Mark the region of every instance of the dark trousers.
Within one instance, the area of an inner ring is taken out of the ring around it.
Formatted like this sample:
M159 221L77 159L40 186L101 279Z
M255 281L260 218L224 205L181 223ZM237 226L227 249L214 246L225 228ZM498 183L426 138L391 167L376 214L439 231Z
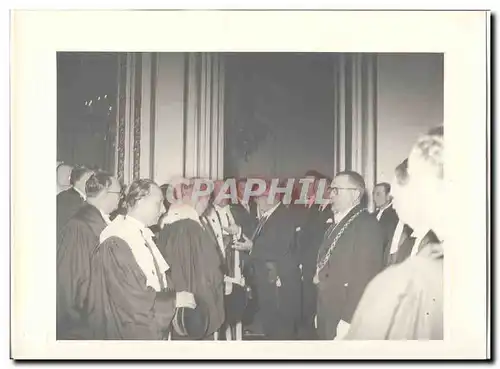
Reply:
M261 325L267 340L292 340L296 339L297 327L300 309L300 276L291 267L284 271L284 268L277 268L281 286L277 285L274 273L265 263L258 263L255 266L255 283L254 288L257 294L258 310L255 317Z
M301 311L301 316L299 326L299 338L305 340L317 339L316 330L314 324L314 318L316 314L317 302L317 288L313 281L313 273L309 273L309 271L303 270L302 288Z

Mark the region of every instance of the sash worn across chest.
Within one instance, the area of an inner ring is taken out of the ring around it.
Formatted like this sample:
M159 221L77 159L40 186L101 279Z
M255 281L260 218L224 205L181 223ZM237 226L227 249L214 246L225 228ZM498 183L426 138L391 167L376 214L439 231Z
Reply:
M367 210L363 208L356 207L343 219L338 223L329 227L325 234L324 241L320 250L319 251L317 261L317 274L321 271L328 262L333 251L337 245L338 241L345 231L358 216Z

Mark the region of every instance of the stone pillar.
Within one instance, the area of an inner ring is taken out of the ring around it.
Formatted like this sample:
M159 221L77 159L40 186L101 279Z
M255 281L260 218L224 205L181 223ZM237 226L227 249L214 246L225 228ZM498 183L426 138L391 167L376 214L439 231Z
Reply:
M126 185L136 178L151 178L161 185L181 176L189 177L194 176L207 178L220 179L223 175L224 123L224 66L220 54L212 53L128 53L120 55L117 144L116 153L116 172Z
M223 58L220 54L212 53L189 53L187 60L186 103L186 137L184 173L187 177L199 177L215 179L223 178L224 148L224 69Z
M335 172L346 170L352 170L358 172L364 177L369 195L371 199L371 192L376 182L376 107L377 103L376 88L376 56L372 54L353 53L351 54L339 54L334 57L335 111L334 131L335 153ZM368 202L371 207L371 201Z

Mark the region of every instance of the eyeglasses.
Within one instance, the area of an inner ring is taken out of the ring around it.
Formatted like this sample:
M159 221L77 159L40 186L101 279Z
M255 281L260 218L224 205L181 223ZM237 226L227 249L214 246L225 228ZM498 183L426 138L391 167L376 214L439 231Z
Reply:
M338 195L340 189L341 190L358 190L358 188L348 187L330 187L330 191L335 195Z

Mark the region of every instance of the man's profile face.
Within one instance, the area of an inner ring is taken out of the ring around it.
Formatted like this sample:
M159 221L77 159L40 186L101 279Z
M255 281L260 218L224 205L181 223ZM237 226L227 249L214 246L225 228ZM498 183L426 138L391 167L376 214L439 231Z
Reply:
M330 197L332 204L332 210L335 212L341 212L345 211L354 206L359 196L359 189L354 186L347 175L339 175L334 178L331 184L330 189Z
M149 195L140 200L139 206L141 207L141 212L143 213L149 224L146 224L146 226L150 226L156 224L161 216L165 211L163 194L160 188L156 186L153 186Z
M385 192L387 191L386 190L384 186L376 186L374 189L373 194L373 198L376 208L379 208L385 205L389 202L390 198L389 194Z

